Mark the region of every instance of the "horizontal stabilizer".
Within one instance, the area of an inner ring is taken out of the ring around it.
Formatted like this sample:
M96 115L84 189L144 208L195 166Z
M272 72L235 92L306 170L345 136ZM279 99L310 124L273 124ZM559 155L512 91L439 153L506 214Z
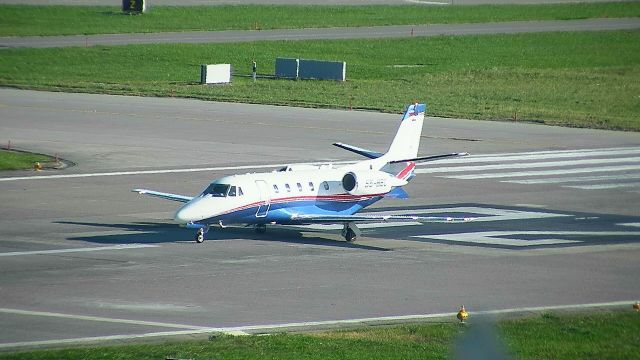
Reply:
M408 159L398 160L389 161L390 164L406 162L414 161L417 162L425 162L438 160L451 157L456 157L467 156L470 154L465 152L464 152L462 153L453 153L436 155L421 157L412 158Z
M377 152L361 148L347 144L341 143L334 143L333 145L349 151L353 152L371 159L375 159L380 157L384 154Z
M192 197L175 194L159 192L151 190L143 189L133 189L132 192L137 192L137 193L165 199L174 201L183 202L185 203L190 201L194 198Z
M408 199L409 195L402 188L398 187L383 196L387 198L404 199Z

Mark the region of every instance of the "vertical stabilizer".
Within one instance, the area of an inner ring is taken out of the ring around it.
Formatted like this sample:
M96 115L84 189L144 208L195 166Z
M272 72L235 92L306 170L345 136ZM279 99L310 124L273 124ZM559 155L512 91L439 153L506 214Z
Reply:
M426 108L426 104L416 104L409 105L403 116L397 132L389 148L388 152L384 156L387 161L409 159L417 157L424 118Z

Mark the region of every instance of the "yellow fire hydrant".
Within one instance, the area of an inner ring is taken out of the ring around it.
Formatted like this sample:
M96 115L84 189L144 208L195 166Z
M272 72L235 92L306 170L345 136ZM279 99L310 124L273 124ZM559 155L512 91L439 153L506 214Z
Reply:
M633 304L633 309L634 309L638 312L640 312L640 302L635 302L637 303Z
M469 317L469 313L465 310L465 308L463 304L460 308L459 312L457 313L457 317L461 322L462 323L466 322L464 321Z
M39 163L41 162L36 162L34 165L34 170L37 171L42 171L43 168L41 164Z

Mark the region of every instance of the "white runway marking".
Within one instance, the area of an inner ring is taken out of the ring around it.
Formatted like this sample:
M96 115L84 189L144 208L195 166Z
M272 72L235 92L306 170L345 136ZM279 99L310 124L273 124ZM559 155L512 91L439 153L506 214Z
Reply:
M579 243L583 241L557 238L555 237L570 236L640 236L640 232L626 231L529 231L494 231L490 232L480 232L460 233L436 235L420 235L411 237L456 242L473 243L487 245L502 245L519 247L560 244ZM526 235L551 236L554 238L529 240L523 239L514 239L510 237Z
M0 253L0 257L11 256L36 255L61 254L62 253L90 252L96 251L119 250L142 248L147 248L158 247L158 245L142 244L131 244L127 245L104 246L100 247L80 248L59 249L51 250L42 250L30 251L12 252Z
M415 0L405 0L406 2L418 4L429 5L450 5L450 3L448 2L439 2L433 1Z
M377 212L367 212L362 214L391 215L410 215L433 214L444 214L459 213L479 215L484 215L486 216L475 217L471 223L478 222L506 221L513 220L536 219L555 217L564 217L573 215L536 211L527 211L479 207L452 207L450 208L420 209L412 210L383 211Z
M0 308L0 313L5 313L9 314L33 316L50 317L78 320L101 322L118 323L127 324L148 326L173 328L197 330L198 329L203 329L206 327L161 322L143 321L127 319L111 318L92 316L77 315L60 313L33 311L5 308Z
M563 187L579 189L593 190L610 189L624 188L635 187L640 187L640 183L634 182L629 182L625 183L613 183L603 184L581 185L568 185Z
M142 334L129 334L105 336L77 338L53 340L6 343L0 344L0 349L19 348L38 346L90 343L105 341L181 335L211 333L246 334L250 332L257 333L280 332L290 329L301 328L311 330L315 328L324 328L339 325L365 326L378 323L397 323L403 321L417 321L436 318L446 318L455 319L456 312L421 314L377 317L321 321L274 324L256 325L232 327L216 327L188 330L146 333ZM626 300L622 301L568 305L563 305L513 308L483 311L476 311L468 308L472 316L495 315L505 314L539 312L558 310L578 309L627 306L633 304L637 300Z
M521 169L533 168L552 167L579 166L601 164L624 163L636 163L640 162L640 157L629 157L627 158L617 158L595 159L578 160L556 161L525 163L498 164L492 165L462 166L429 168L425 169L416 169L415 172L419 174L430 173L452 172L473 171L495 170L520 168ZM640 165L636 165L636 169L640 170Z
M573 150L549 151L514 153L508 153L484 155L471 155L467 157L439 160L432 162L432 164L437 164L448 163L446 164L495 162L522 161L547 159L566 158L597 157L616 155L625 155L640 154L640 148L609 148L605 149L595 149Z
M80 174L68 174L48 175L32 176L14 177L0 178L0 181L36 180L56 179L79 178L95 177L114 176L142 175L151 174L181 173L198 172L211 171L234 170L252 169L275 168L285 166L284 164L271 164L269 165L253 165L241 166L219 167L198 168L176 169L155 170L133 171L111 172Z
M439 177L466 180L489 179L506 179L499 182L529 185L537 184L586 183L582 184L562 186L566 188L589 190L606 189L624 189L629 192L638 187L637 182L625 180L640 180L640 157L634 155L640 154L640 147L623 147L619 148L587 149L515 153L471 156L462 158L448 159L431 163L425 168L416 169L416 173L433 174ZM509 169L520 170L507 172L501 171ZM531 179L520 179L525 177L536 177ZM597 175L604 172L610 174ZM461 171L467 173L458 175Z
M517 177L538 176L555 175L572 174L587 173L608 172L619 171L640 170L640 165L626 165L624 166L611 166L587 168L567 169L548 170L530 171L517 172L497 173L485 173L469 175L463 175L443 176L448 178L463 179L467 180L496 178Z
M640 174L621 174L619 175L607 175L595 176L573 177L547 178L534 179L514 180L504 180L500 182L523 184L550 184L559 183L582 182L586 182L606 180L627 180L640 179Z
M622 223L618 224L615 224L621 226L636 227L640 227L640 223Z

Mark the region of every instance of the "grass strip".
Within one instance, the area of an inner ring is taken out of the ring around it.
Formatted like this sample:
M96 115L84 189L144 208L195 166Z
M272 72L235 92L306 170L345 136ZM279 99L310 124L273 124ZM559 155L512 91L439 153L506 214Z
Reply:
M43 155L21 152L2 150L0 150L0 170L12 170L31 169L37 161L44 165L46 163L52 161L52 158L47 156Z
M554 4L546 5L488 5L466 6L422 6L418 5L396 6L306 6L244 5L177 7L155 6L147 13L142 15L126 15L117 7L71 6L42 6L0 5L0 36L29 36L164 32L169 31L199 31L272 29L318 27L352 27L382 25L400 25L446 23L467 23L538 20L565 20L570 19L636 17L640 16L640 2Z
M29 89L151 96L172 96L221 101L337 108L357 108L396 112L414 100L427 101L430 115L479 119L529 121L561 126L640 131L640 31L614 31L610 32L583 32L361 40L287 42L283 41L230 44L186 44L48 49L5 49L0 58L0 85ZM251 59L256 59L259 73L273 73L277 56L347 61L347 82L261 79L254 83L249 77L235 76L231 84L224 86L204 86L199 84L199 65L205 63L231 63L236 74L251 74Z
M169 342L161 344L130 345L57 350L44 350L0 355L0 359L26 360L31 359L80 359L89 360L106 359L135 360L154 359L323 359L446 359L472 345L475 358L487 353L487 343L474 344L471 334L478 328L472 320L468 327L452 323L422 324L352 330L333 331L313 334L280 334L269 336L225 336L213 337L208 341ZM591 315L563 315L545 314L518 320L501 321L481 336L496 340L499 346L502 341L516 359L640 359L640 315L631 311L598 313Z

